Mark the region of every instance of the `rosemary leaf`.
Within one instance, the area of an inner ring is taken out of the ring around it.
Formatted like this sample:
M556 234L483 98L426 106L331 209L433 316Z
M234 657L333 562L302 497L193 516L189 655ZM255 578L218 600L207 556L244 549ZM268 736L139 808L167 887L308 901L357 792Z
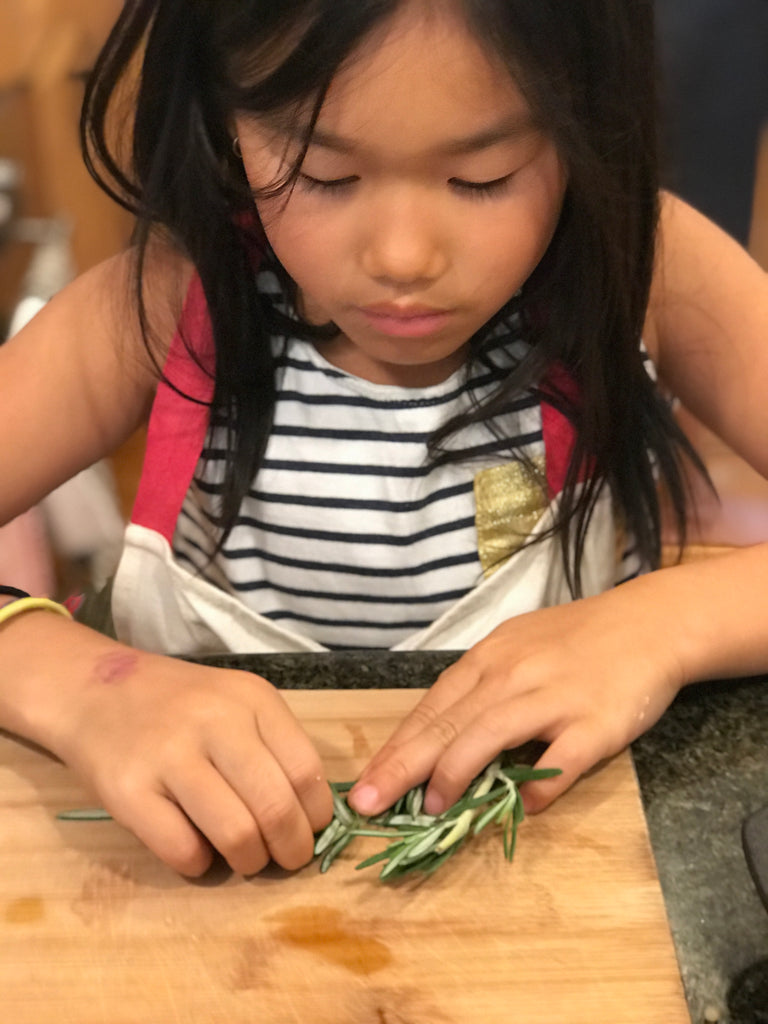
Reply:
M423 856L434 848L436 840L441 835L442 829L428 831L426 835L422 836L415 844L411 843L411 848L407 859L412 862Z
M318 856L323 853L335 840L344 829L343 823L338 818L334 817L331 822L316 840L314 850L315 855Z
M425 827L429 827L439 820L436 816L424 815L419 814L414 816L404 815L395 815L385 818L382 824L386 823L387 827L397 827L401 825L409 827L414 826Z
M355 837L349 833L345 833L334 843L326 853L321 862L320 867L320 872L325 873L339 854L341 853L352 840Z
M355 870L361 870L374 865L390 858L392 846L396 844L391 844L391 845L357 864Z
M502 803L501 805L494 804L483 813L475 822L473 829L473 835L477 835L489 824L493 821L498 821L504 811L506 804Z
M400 828L395 831L387 831L383 829L370 829L366 827L364 821L360 825L352 830L355 836L366 837L384 838L391 839L395 834L404 837L416 834L421 834L421 829L417 828L408 829Z
M389 877L406 857L408 853L408 843L403 843L394 855L389 860L378 876L382 879ZM387 848L391 851L391 846Z
M355 822L355 816L344 799L338 793L333 792L334 817L348 827L353 826Z

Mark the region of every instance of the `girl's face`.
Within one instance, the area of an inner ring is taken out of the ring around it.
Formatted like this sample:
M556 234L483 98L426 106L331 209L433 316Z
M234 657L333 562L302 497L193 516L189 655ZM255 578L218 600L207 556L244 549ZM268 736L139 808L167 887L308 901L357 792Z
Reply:
M468 339L522 286L545 252L557 224L565 188L565 172L552 141L534 124L530 109L508 72L491 62L457 15L427 13L421 5L407 4L382 32L369 39L332 81L295 188L284 195L255 202L273 251L298 286L302 313L313 323L335 322L341 333L335 340L321 343L323 355L340 369L375 382L422 387L445 379L466 360ZM246 174L254 191L274 184L295 160L301 143L280 123L244 116L236 122Z

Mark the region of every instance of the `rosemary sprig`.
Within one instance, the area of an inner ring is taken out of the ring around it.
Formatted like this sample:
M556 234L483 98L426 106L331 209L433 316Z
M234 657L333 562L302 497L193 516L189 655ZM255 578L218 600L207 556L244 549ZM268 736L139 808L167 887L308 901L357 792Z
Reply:
M354 838L367 836L389 839L387 847L356 865L359 870L384 862L379 878L388 881L416 871L431 874L459 849L470 835L477 835L492 822L503 827L504 856L511 861L514 855L518 826L525 816L517 786L523 782L560 775L560 769L536 769L525 765L507 764L501 756L476 778L462 798L440 815L433 816L422 813L425 785L415 787L397 801L389 811L372 818L359 817L348 805L345 795L353 783L332 783L334 816L331 822L316 839L315 854L321 856L320 871L324 873Z
M514 857L518 826L525 816L517 786L524 782L560 775L560 769L537 769L524 765L508 763L500 756L475 779L461 799L437 817L423 813L423 802L426 785L414 787L383 814L369 818L358 815L347 803L346 794L353 786L353 782L331 783L334 811L333 821L316 837L314 852L320 859L320 871L324 874L346 847L357 837L370 837L388 840L386 847L356 865L357 871L384 862L379 879L390 881L416 871L431 874L459 849L471 835L476 835L492 823L503 828L504 855L510 862ZM110 820L108 812L98 808L84 808L59 812L56 816L59 820L82 821Z

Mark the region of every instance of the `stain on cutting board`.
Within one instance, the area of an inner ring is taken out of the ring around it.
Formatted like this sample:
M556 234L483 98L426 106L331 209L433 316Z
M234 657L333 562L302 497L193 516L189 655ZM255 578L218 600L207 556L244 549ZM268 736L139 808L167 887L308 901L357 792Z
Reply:
M44 916L44 905L42 899L38 897L23 897L10 902L5 909L4 920L10 924L30 924L42 920Z
M339 910L325 906L293 907L268 919L276 925L272 934L276 940L313 954L324 960L347 969L357 975L370 975L392 963L392 955L388 946L370 934L370 928L362 928Z
M372 748L361 725L355 723L345 722L344 725L351 737L353 742L353 749L352 754L355 759L368 759L372 756L373 752Z

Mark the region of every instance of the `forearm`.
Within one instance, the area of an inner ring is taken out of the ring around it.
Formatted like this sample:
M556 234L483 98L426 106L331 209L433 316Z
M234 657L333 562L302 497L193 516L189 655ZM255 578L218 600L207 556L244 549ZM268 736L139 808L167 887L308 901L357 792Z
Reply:
M139 659L141 655L90 629L47 611L26 611L0 626L0 727L32 741L61 756L61 744L70 728L75 709L99 681L108 683L110 671L114 674L121 660Z
M626 614L653 625L652 631L660 645L668 645L679 663L683 684L709 679L758 674L768 670L768 544L761 544L654 572L623 585L606 597L626 601Z

